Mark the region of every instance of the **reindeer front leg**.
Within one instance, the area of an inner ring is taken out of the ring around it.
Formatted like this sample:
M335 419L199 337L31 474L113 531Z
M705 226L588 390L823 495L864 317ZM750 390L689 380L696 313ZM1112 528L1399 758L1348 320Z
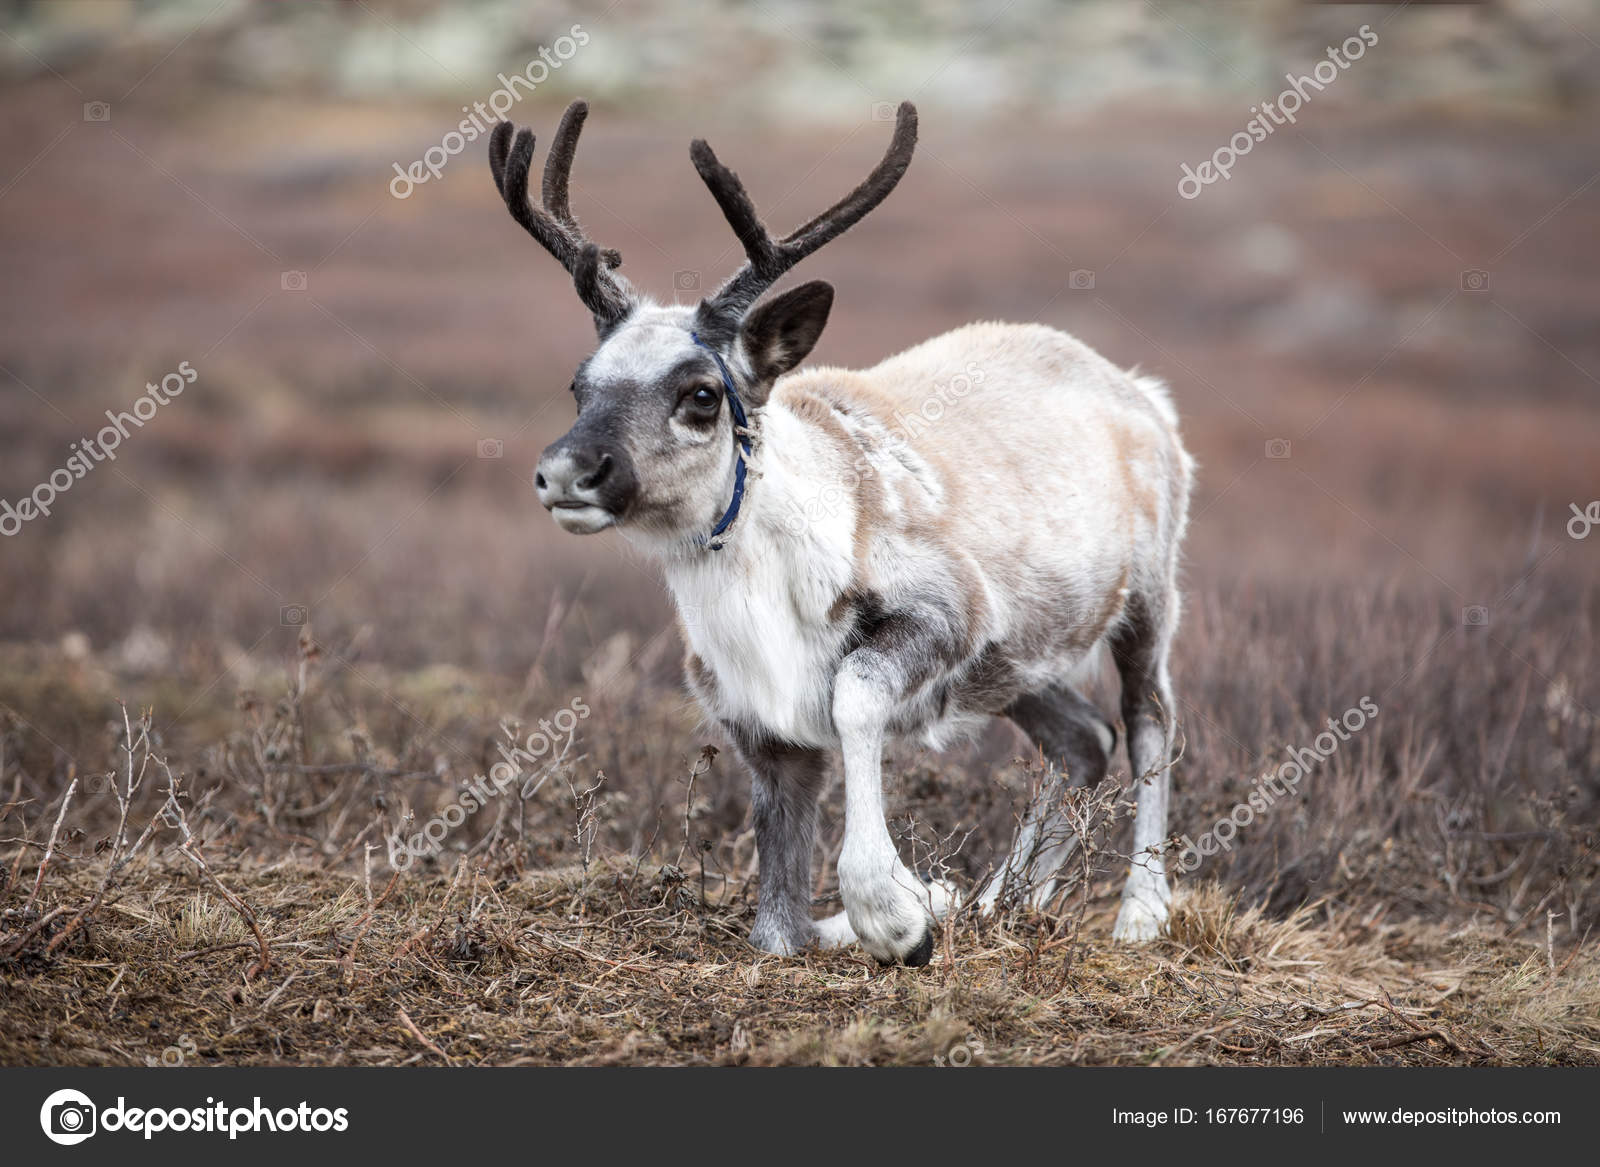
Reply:
M838 867L840 890L850 926L867 950L882 963L928 964L933 950L932 923L947 910L952 898L942 885L924 883L901 862L886 824L882 785L882 754L889 725L897 708L935 671L944 666L937 633L908 620L891 618L883 623L867 644L848 655L835 678L832 706L834 726L840 740L845 770L846 832Z
M827 777L827 754L824 750L801 748L728 726L739 753L750 769L752 778L751 811L758 853L760 890L756 920L750 936L752 946L779 955L792 955L814 942L830 947L832 937L811 920L811 864L815 841L819 797Z

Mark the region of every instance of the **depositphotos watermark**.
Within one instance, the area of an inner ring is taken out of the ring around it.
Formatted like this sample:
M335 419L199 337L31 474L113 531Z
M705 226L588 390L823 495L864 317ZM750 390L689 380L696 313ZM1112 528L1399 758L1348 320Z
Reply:
M539 46L537 58L530 61L523 72L509 76L502 72L496 76L501 86L486 99L460 109L469 116L459 122L457 128L445 134L440 144L428 148L420 159L403 168L398 162L392 164L396 174L389 184L390 193L397 199L408 199L416 186L440 177L450 158L461 153L468 145L489 132L526 94L519 92L519 85L529 94L590 41L590 34L579 24L574 24L567 35L556 38L552 46Z
M130 436L129 426L139 428L155 417L160 407L168 404L198 379L198 372L186 361L182 361L175 372L168 373L159 384L147 382L146 393L135 400L128 412L105 411L110 424L101 429L93 439L85 438L69 446L70 455L62 466L53 471L28 494L18 499L14 506L10 500L0 499L0 535L13 536L21 531L23 523L50 514L58 496L64 493L102 462L115 460L117 448Z
M987 1052L981 1038L969 1033L964 1040L956 1042L943 1054L936 1054L933 1059L936 1066L962 1068L972 1065Z
M441 853L444 839L471 816L516 785L519 779L524 779L520 792L521 799L525 801L533 797L548 778L549 772L529 774L534 764L547 757L559 758L572 738L578 724L590 715L591 709L581 698L575 698L551 718L540 720L522 743L496 743L503 760L491 766L487 776L477 774L471 784L460 791L455 799L404 840L391 832L387 847L390 866L394 871L406 871L417 858Z
M1296 123L1295 115L1310 101L1313 94L1322 91L1379 41L1370 25L1362 24L1355 34L1347 38L1339 48L1327 47L1327 60L1320 61L1305 75L1284 74L1290 86L1279 94L1276 102L1266 101L1249 109L1255 116L1208 160L1193 169L1187 163L1181 164L1182 175L1177 188L1180 196L1187 200L1198 198L1204 187L1220 179L1228 180L1239 157L1249 153L1257 143L1262 142L1280 125Z
M1586 509L1580 509L1576 503L1568 503L1572 517L1567 521L1566 530L1569 537L1577 541L1582 541L1588 536L1592 528L1600 524L1600 500L1588 502Z
M231 1142L242 1134L346 1132L349 1128L348 1108L315 1108L303 1100L295 1107L268 1108L257 1095L249 1106L229 1107L227 1102L208 1097L204 1105L191 1107L153 1108L130 1107L120 1094L114 1106L101 1109L82 1091L62 1089L48 1095L40 1110L40 1123L46 1137L59 1145L75 1145L102 1133L126 1132L141 1135L146 1141L163 1132L226 1134Z
M1196 841L1186 834L1174 863L1179 871L1189 874L1199 867L1203 859L1221 851L1230 852L1239 833L1270 812L1280 799L1296 795L1298 784L1313 768L1336 752L1341 744L1363 729L1381 711L1369 696L1363 696L1357 705L1346 711L1339 719L1328 718L1326 731L1317 735L1310 747L1285 747L1291 757L1274 771L1262 774L1253 785L1250 794Z

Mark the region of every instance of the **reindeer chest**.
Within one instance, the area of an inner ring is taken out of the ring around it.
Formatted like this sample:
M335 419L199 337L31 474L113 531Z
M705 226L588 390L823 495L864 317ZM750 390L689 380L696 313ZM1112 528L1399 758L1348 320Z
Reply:
M776 556L688 570L669 580L687 643L689 682L709 715L796 744L827 748L835 744L831 710L833 678L846 649L848 627L829 610L848 577L848 563L792 563Z

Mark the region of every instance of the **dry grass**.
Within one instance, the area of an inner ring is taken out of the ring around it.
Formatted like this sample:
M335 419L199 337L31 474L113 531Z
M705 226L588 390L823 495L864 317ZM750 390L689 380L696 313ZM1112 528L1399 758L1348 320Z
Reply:
M962 1064L1600 1064L1600 942L1587 936L1595 877L1592 844L1556 832L1511 842L1522 887L1459 888L1459 876L1428 850L1440 825L1425 797L1374 836L1383 791L1363 776L1391 769L1406 751L1353 753L1315 806L1326 817L1309 837L1268 820L1241 836L1226 891L1208 871L1183 882L1168 939L1141 949L1108 942L1122 859L1114 853L1121 789L1108 784L1093 810L1107 827L1051 915L1016 910L991 921L965 913L948 925L929 969L881 969L857 950L776 960L749 949L755 858L734 768L708 754L672 756L646 726L696 741L694 715L648 681L610 685L580 740L609 750L610 775L575 748L543 766L539 792L482 810L411 870L391 874L376 843L436 815L456 788L431 769L493 700L463 684L430 704L443 740L414 737L402 719L374 733L377 708L307 635L282 695L241 701L233 732L170 769L148 718L114 722L105 773L51 803L27 798L27 731L9 734L13 794L0 819L14 848L0 877L0 1063L124 1064L177 1059L229 1064ZM915 758L902 759L893 819L908 852L970 882L984 872L1038 773L1026 765L979 784ZM1281 867L1301 868L1333 840L1338 854L1314 901L1277 907L1288 894ZM1470 816L1454 818L1443 838L1467 865L1492 862ZM1180 787L1177 822L1199 822L1219 794ZM425 678L391 677L387 689L420 707ZM830 798L820 857L838 848L838 806ZM817 881L818 905L838 906L826 867ZM1503 791L1484 813L1516 805L1517 791ZM1207 774L1205 746L1181 765ZM605 727L626 724L636 731L610 741Z
M742 941L753 914L746 886L724 881L702 902L697 874L611 863L588 878L575 868L498 881L482 873L404 878L370 919L361 881L297 863L229 868L223 874L270 924L273 959L268 973L247 978L253 945L184 869L157 863L46 973L5 973L7 1007L0 1016L0 1063L139 1064L174 1048L202 1064L938 1064L1201 1064L1496 1065L1600 1063L1600 985L1593 943L1552 971L1541 948L1476 927L1388 922L1316 906L1275 920L1207 884L1181 897L1171 939L1141 950L1105 942L1113 902L1097 899L1085 935L1051 939L1060 921L1031 915L956 925L954 961L941 954L927 970L882 969L859 953L815 953L789 960L757 956Z

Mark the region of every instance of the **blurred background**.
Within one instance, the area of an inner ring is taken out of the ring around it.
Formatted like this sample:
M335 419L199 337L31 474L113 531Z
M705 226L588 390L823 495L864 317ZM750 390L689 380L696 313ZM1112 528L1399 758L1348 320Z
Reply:
M624 253L624 273L660 298L692 299L735 268L740 251L686 158L691 137L709 137L777 229L805 220L855 184L885 147L894 102L919 104L921 141L910 173L884 207L797 273L834 282L839 299L813 361L861 366L970 319L1042 320L1170 383L1201 470L1187 554L1188 613L1175 668L1186 738L1174 831L1204 831L1269 764L1367 694L1384 710L1375 727L1205 874L1281 905L1365 887L1417 907L1494 912L1518 926L1561 903L1574 932L1590 923L1597 793L1596 555L1583 514L1600 520L1600 328L1600 5L1589 0L1379 5L1012 0L1009 4L322 1L57 0L0 4L0 262L0 498L16 504L72 457L73 447L186 361L196 380L0 546L0 692L6 793L48 805L71 775L105 769L122 731L114 700L154 707L158 740L206 783L249 783L232 758L270 729L280 693L327 698L293 730L301 765L374 757L408 779L386 805L426 808L485 766L502 717L536 719L580 694L595 707L582 746L609 778L608 839L635 848L701 744L717 741L676 686L681 653L656 573L613 534L584 540L557 531L529 484L539 451L571 422L568 380L594 334L564 272L510 221L462 124L480 102L547 137L573 96L593 106L574 172L573 205L595 239ZM995 777L1022 740L999 724L985 741L942 760L906 755L897 799L945 826L976 820L998 839L1016 789ZM1369 47L1194 199L1177 184L1365 25ZM723 758L692 809L710 838L739 831L744 781ZM302 832L332 855L349 824Z

